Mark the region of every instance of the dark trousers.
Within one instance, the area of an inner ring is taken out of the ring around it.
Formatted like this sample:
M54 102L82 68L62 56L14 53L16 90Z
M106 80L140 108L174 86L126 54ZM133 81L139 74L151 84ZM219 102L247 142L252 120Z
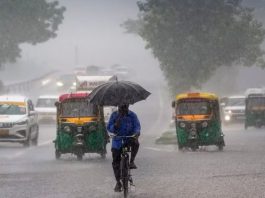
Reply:
M117 182L121 180L120 171L121 173L120 168L121 154L122 150L120 149L116 149L112 148L111 150L112 152L112 156L113 160L112 165L115 177ZM131 147L131 157L130 162L133 162L137 154L140 145L138 140L131 140L133 141L129 141L128 145Z

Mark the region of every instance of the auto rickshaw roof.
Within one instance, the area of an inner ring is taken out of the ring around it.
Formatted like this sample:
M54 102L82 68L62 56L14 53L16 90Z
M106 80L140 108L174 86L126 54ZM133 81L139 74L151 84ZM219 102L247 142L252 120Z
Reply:
M265 94L263 93L256 93L254 94L249 94L247 98L264 98L265 96Z
M59 97L59 101L62 102L66 100L73 99L78 99L87 98L89 95L89 93L70 93L68 94L64 94Z
M176 95L176 100L186 99L193 98L199 98L211 100L218 100L218 96L212 93L202 92L196 92L191 93L183 93Z

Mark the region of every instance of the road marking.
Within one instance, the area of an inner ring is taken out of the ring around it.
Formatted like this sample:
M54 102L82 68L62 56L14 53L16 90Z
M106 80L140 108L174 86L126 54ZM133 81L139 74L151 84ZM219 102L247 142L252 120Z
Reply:
M37 145L40 146L44 146L49 144L53 142L53 139L49 139L51 140L48 140Z
M175 150L171 149L173 150L166 149L162 149L153 147L144 147L144 149L155 151L162 152L175 152Z
M6 158L10 160L15 159L24 155L28 152L34 149L34 146L30 147L25 149L26 150L19 151L15 153L11 156L7 156ZM52 143L53 140L51 139L49 140L48 140L44 142L38 144L38 147L44 146L49 144Z
M25 151L21 151L17 152L13 155L12 156L8 156L7 159L11 160L21 156L27 152Z

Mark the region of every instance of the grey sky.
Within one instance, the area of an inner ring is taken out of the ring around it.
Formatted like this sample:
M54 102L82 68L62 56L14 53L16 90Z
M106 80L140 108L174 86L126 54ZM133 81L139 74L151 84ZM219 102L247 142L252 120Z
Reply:
M159 68L157 61L147 49L146 51L144 41L136 35L126 34L120 25L128 18L137 18L138 10L135 0L59 0L60 4L66 6L65 18L58 32L58 37L47 42L33 46L26 44L22 45L22 58L12 67L0 72L0 78L10 82L28 79L39 75L43 72L53 69L67 70L79 66L95 65L108 66L115 64L125 65L136 70L136 79L146 79L152 81L157 79L161 80L162 73ZM253 87L265 84L264 70L253 68L241 68L238 75L237 85L238 89L243 89L249 86ZM246 0L247 4L250 5L264 1L265 0L258 0L254 1ZM260 21L265 17L259 12ZM244 79L249 79L247 83ZM15 71L16 75L12 75Z
M58 37L47 42L33 46L26 44L22 45L22 57L12 69L16 68L16 71L22 79L27 77L23 71L34 68L30 73L34 76L41 72L50 69L70 69L76 66L98 65L103 66L109 66L115 64L125 65L136 70L136 75L140 78L156 79L161 77L161 73L158 66L157 62L153 57L150 52L145 49L145 45L141 38L135 35L126 34L124 29L120 26L127 18L137 18L138 9L135 0L96 0L60 0L60 4L66 6L65 18L58 32ZM9 68L2 72L2 78L8 78L6 74L11 73ZM148 70L152 70L152 76L148 76Z

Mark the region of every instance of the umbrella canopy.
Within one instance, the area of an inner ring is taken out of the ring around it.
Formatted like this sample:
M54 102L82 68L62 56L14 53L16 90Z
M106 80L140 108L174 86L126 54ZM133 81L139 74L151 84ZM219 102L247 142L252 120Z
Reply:
M150 95L150 92L146 91L144 88L137 84L129 81L111 81L97 87L90 93L89 98L90 103L103 106L116 106L124 104L133 104L139 101L144 100Z

